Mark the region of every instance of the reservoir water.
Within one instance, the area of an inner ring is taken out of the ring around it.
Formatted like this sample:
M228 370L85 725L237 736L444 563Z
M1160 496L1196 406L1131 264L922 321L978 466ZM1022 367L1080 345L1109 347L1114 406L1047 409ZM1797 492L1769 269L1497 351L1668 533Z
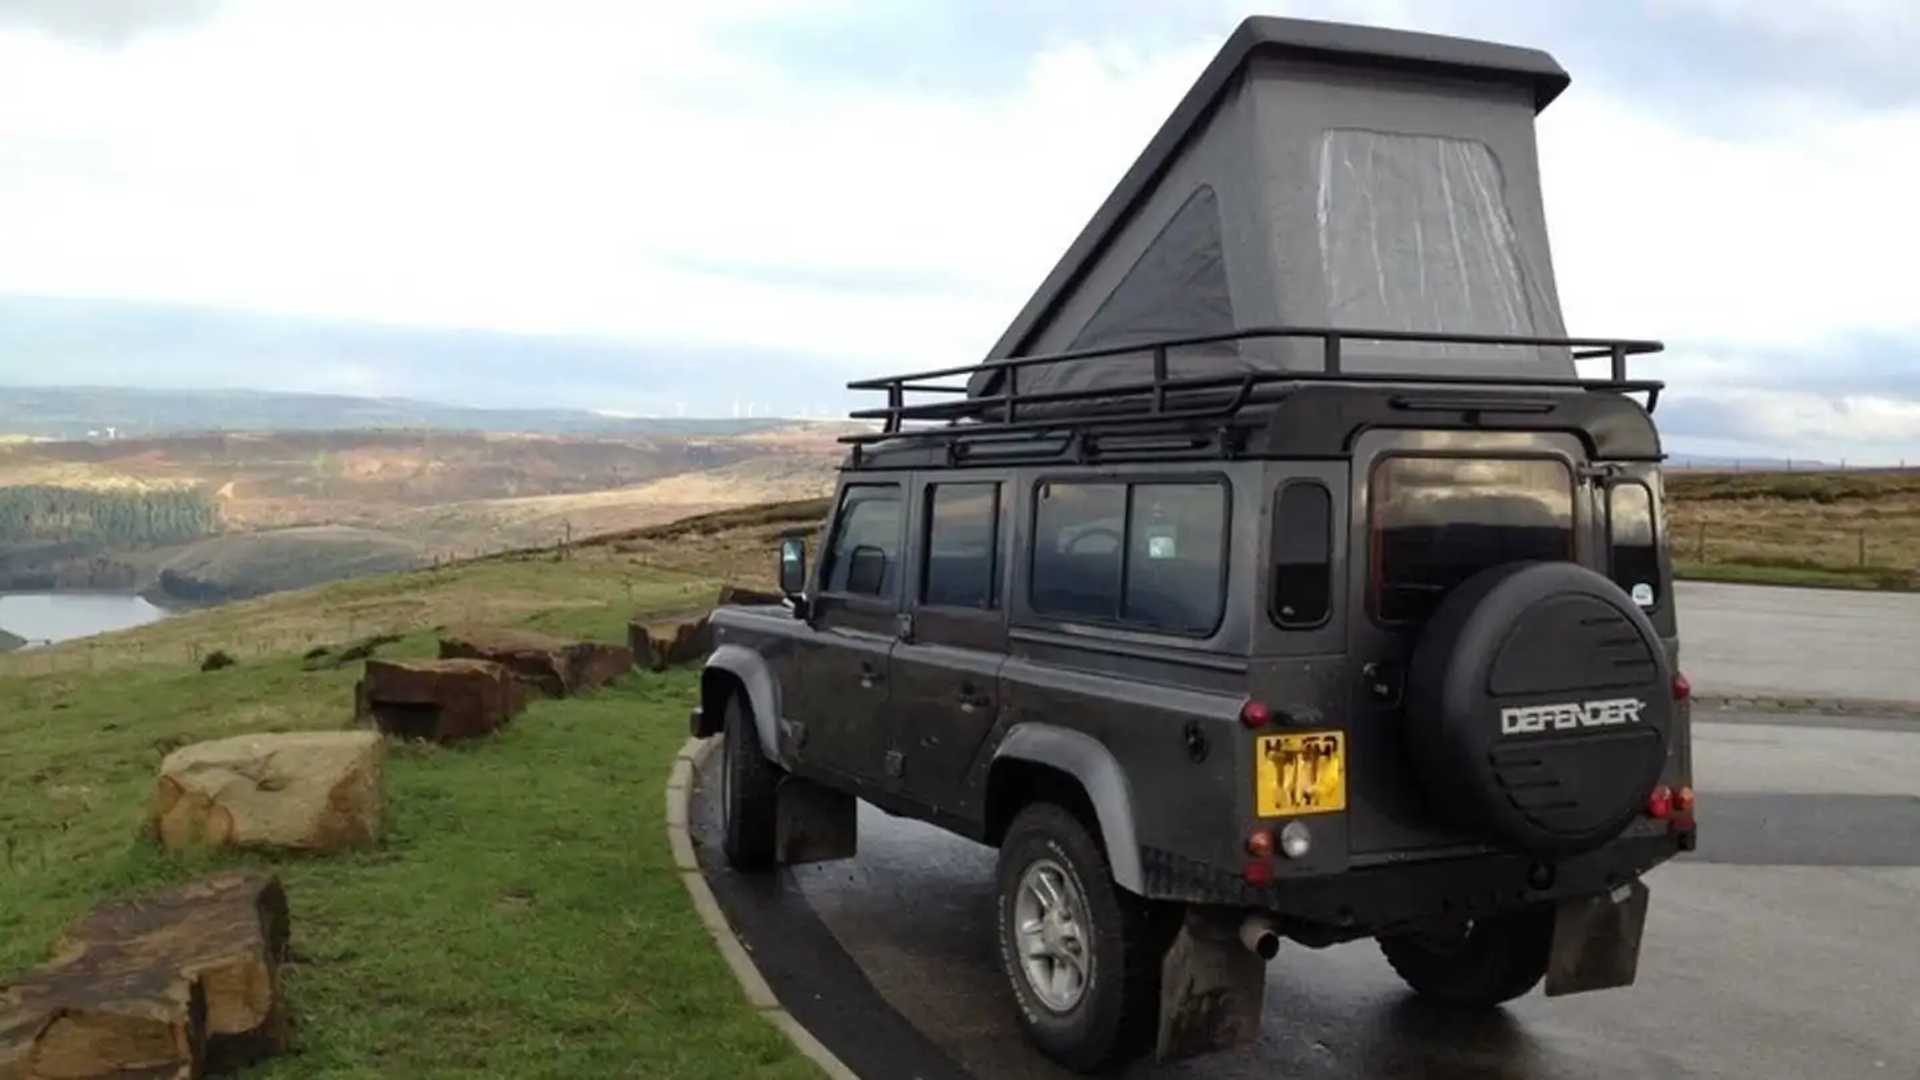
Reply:
M75 592L71 593L0 593L0 628L33 644L54 643L147 624L165 617L169 613L137 595Z

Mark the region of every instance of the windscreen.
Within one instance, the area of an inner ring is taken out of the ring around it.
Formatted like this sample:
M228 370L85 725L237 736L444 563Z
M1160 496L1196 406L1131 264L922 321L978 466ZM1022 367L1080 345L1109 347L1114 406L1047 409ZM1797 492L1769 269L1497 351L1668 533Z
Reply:
M1483 569L1510 562L1567 560L1573 557L1572 478L1567 466L1559 460L1398 456L1377 463L1370 480L1371 609L1383 622L1416 622L1424 619L1451 588Z

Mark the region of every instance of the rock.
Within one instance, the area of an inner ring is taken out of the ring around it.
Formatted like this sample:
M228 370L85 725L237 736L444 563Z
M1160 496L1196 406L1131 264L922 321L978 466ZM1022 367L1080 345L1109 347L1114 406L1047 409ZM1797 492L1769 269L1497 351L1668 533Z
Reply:
M152 833L170 850L203 846L326 852L374 844L380 832L384 798L382 783L384 744L377 734L366 732L314 732L240 736L192 745L173 751L164 759L148 818Z
M748 606L781 605L785 599L782 594L735 585L725 585L721 588L715 606L743 605Z
M100 906L66 931L51 962L28 973L0 995L0 1078L188 1077L234 1068L285 1049L290 1025L277 975L289 941L286 896L276 878L231 872L137 900Z
M634 657L636 666L644 670L657 671L664 669L664 660L656 655L655 641L647 624L637 619L628 623L628 647Z
M515 716L525 704L520 682L503 666L490 661L466 659L400 661L367 660L363 679L356 689L359 716L371 719L382 732L400 737L447 742L489 734Z
M473 629L442 637L439 655L444 659L464 658L486 660L504 665L523 683L550 697L563 697L598 688L633 669L635 652L629 647L588 641L572 641L530 631L499 629Z
M664 650L668 664L680 664L698 662L713 650L713 633L708 617L702 616L695 621L678 624L672 628Z
M699 661L713 649L713 634L707 618L704 614L688 621L632 622L629 628L629 640L645 639L650 653L648 669L662 672L672 665Z

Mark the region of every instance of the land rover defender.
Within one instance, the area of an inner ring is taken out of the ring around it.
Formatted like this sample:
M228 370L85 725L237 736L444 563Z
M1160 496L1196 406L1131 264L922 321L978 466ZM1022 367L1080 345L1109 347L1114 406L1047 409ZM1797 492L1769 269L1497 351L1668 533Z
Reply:
M1491 1007L1545 982L1549 995L1631 983L1649 894L1641 876L1695 841L1688 724L1662 506L1656 382L1629 378L1628 361L1657 342L1567 337L1561 322L1541 206L1532 120L1569 82L1547 54L1474 41L1257 17L1242 24L983 363L856 382L885 401L863 411L814 560L799 536L778 552L784 604L718 610L692 731L725 736L720 774L725 857L741 870L854 855L856 797L998 848L998 952L1026 1030L1043 1051L1073 1068L1098 1069L1146 1052L1172 1058L1234 1045L1257 1031L1269 960L1287 939L1312 947L1371 937L1414 991L1453 1007Z

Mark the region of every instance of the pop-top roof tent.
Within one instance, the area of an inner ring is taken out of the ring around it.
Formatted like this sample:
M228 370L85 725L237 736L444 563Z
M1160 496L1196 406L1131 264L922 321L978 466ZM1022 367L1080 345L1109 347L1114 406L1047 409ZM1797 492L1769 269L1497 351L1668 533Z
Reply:
M1533 120L1570 83L1566 72L1545 52L1454 38L1291 19L1256 17L1242 23L992 349L990 359L1119 346L1272 325L1553 338L1564 337L1544 221ZM1345 346L1341 370L1574 378L1568 348L1355 340ZM1177 374L1322 370L1322 341L1264 337L1183 347L1168 359ZM1134 351L1021 369L1022 394L1095 389L1150 377L1145 353ZM968 388L975 397L997 393L1002 371L974 373Z

